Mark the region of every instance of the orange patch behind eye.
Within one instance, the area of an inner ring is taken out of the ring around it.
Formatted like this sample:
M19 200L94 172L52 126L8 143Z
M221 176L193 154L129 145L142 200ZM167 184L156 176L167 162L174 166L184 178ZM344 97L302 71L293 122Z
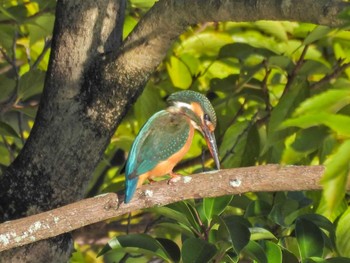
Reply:
M202 109L202 108L199 103L195 102L192 102L191 104L193 112L197 114L196 115L200 117L202 121L202 119L203 115L204 117L204 113Z

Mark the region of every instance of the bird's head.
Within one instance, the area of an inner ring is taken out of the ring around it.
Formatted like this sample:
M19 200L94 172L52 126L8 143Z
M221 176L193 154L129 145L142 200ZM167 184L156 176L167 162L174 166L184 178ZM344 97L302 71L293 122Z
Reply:
M198 130L202 133L206 140L208 147L215 162L217 169L220 169L220 165L218 153L218 149L216 143L214 132L217 122L216 115L213 107L207 97L206 97L200 93L188 90L182 91L171 94L166 101L172 106L170 109L185 115L191 119L191 124Z

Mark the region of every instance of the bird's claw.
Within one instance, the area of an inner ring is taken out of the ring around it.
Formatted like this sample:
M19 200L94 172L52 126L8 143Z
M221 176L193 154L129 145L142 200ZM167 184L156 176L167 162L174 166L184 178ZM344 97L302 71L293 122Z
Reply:
M170 173L171 179L168 180L168 184L174 184L181 180L181 175L173 173Z

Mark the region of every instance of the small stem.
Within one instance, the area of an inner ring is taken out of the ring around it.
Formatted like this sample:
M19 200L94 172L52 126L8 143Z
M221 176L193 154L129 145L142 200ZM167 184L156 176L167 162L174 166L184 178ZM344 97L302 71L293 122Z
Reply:
M317 89L321 87L325 84L330 82L332 80L338 78L343 71L349 67L350 67L350 63L348 63L340 64L345 60L339 59L332 73L330 74L325 75L322 79L315 83L310 86L310 89Z
M295 66L292 71L288 76L288 80L283 92L282 96L284 96L290 88L294 80L305 61L304 59L306 54L309 47L309 45L305 45L305 46Z

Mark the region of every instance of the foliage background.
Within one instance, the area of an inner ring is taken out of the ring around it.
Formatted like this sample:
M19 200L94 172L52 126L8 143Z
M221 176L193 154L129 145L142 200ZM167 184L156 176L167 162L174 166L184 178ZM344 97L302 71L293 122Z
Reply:
M190 28L178 39L148 83L143 93L116 132L93 176L86 196L124 189L124 177L120 175L129 149L138 131L153 113L166 107L165 98L177 90L190 89L205 93L213 104L218 116L217 138L223 169L271 163L287 165L305 165L326 164L326 170L322 183L326 189L322 192L250 193L242 195L188 201L138 212L106 222L102 236L112 238L105 247L106 239L96 233L92 246L84 233L76 233L76 251L71 257L71 262L147 262L159 258L165 261L202 262L234 262L247 260L261 262L350 262L349 221L349 197L346 192L350 146L350 92L349 88L350 68L350 33L346 31L349 14L344 10L344 28L331 29L323 26L294 22L258 21L254 23L205 23ZM50 52L50 42L55 15L55 1L14 1L5 0L0 3L0 165L3 170L14 160L28 137L32 126L42 90ZM185 159L177 168L181 174L190 174L214 167L202 138L197 134ZM125 38L154 2L146 0L129 0L124 29Z

